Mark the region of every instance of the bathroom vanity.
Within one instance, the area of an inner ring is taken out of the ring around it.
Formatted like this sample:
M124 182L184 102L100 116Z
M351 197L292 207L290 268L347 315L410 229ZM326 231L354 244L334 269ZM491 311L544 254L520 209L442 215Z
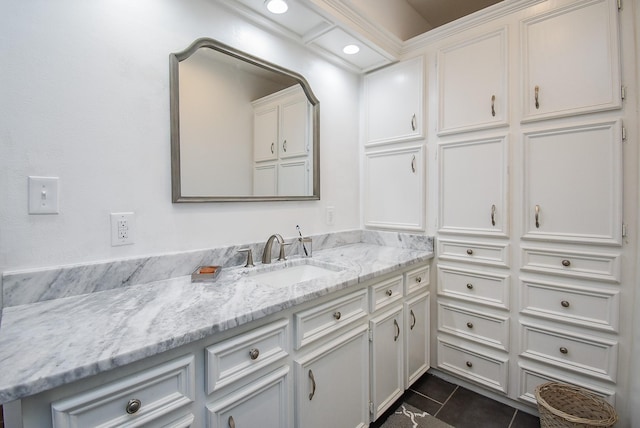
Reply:
M192 282L189 275L169 279L5 308L0 331L0 399L4 404L6 423L10 426L36 427L109 426L231 427L240 426L287 427L343 426L365 427L387 409L429 366L430 247L375 241L403 235L357 231L352 242L314 251L310 259L291 254L287 260L254 267L225 267L215 282ZM316 271L316 278L295 283L280 273L290 269ZM263 279L267 275L282 278L281 282Z

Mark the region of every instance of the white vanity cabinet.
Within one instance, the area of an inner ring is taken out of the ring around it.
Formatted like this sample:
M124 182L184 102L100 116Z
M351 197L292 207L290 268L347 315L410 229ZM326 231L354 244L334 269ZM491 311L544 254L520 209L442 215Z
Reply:
M522 121L528 121L621 108L622 103L620 75L618 8L615 0L582 0L521 21L523 100Z
M477 35L439 50L437 56L439 103L438 134L442 135L507 125L509 117L508 74L506 27L486 34Z
M424 137L424 109L423 111L425 89L424 80L424 58L420 56L391 65L366 75L364 81L365 113L365 145L370 145L419 139Z

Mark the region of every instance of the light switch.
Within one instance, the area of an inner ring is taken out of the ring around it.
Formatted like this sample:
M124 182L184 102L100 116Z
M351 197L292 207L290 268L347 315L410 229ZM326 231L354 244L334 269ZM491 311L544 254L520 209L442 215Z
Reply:
M59 214L58 201L58 195L59 197L58 187L59 177L46 177L28 176L28 189L29 193L28 198L29 203L28 210L29 214Z

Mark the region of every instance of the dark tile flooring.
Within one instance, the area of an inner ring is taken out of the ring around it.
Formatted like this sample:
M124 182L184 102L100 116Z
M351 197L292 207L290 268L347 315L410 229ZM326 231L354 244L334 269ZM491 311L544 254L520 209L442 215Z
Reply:
M412 385L405 393L398 403L405 402L432 415L456 428L528 428L539 427L540 423L537 417L486 397L427 373ZM378 428L398 406L394 405L391 410L369 426L372 428Z

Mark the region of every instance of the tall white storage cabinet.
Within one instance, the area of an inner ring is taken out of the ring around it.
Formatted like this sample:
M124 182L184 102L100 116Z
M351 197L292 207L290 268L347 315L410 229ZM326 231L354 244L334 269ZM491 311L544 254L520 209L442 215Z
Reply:
M530 9L483 26L459 32L450 40L441 40L433 48L438 70L437 155L438 174L437 345L437 368L500 396L535 406L534 388L539 384L553 379L585 387L614 404L626 381L620 378L621 343L629 339L621 336L621 305L623 261L623 135L618 12L615 0L582 0L560 2Z
M365 100L365 127L363 191L364 223L367 227L416 231L422 231L425 227L425 185L424 112L424 58L420 56L390 66L366 75L364 84Z

